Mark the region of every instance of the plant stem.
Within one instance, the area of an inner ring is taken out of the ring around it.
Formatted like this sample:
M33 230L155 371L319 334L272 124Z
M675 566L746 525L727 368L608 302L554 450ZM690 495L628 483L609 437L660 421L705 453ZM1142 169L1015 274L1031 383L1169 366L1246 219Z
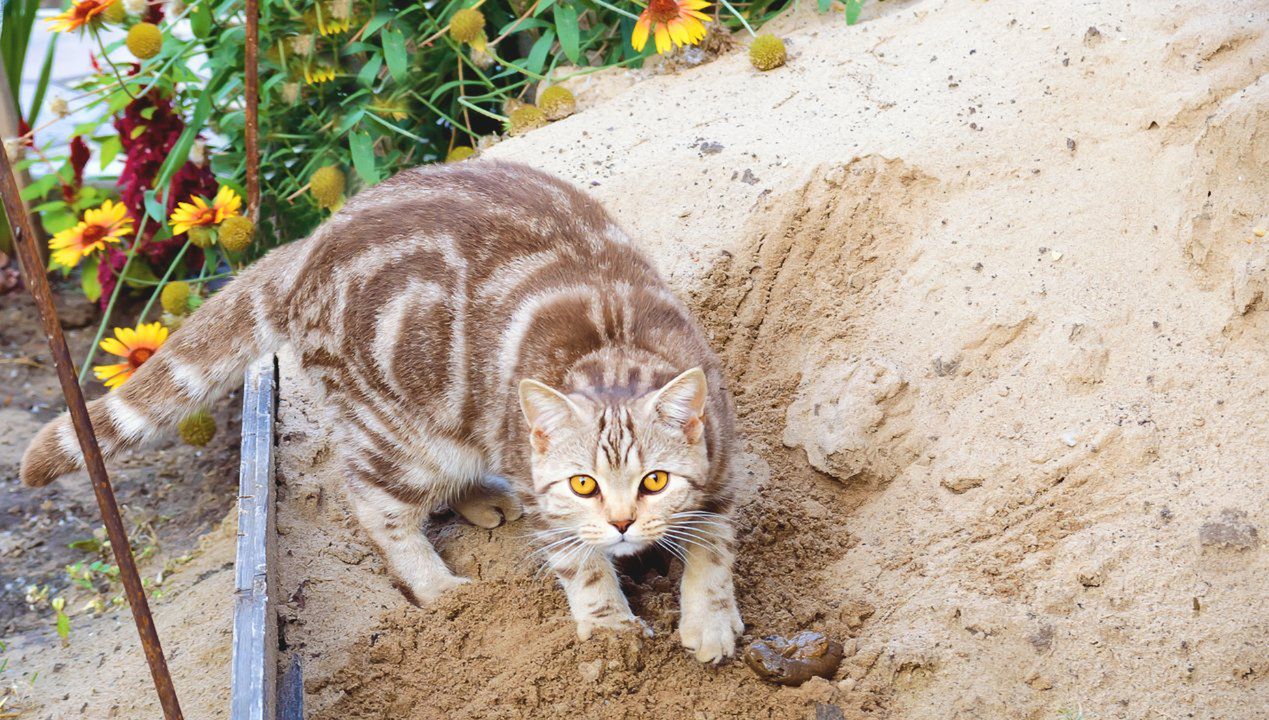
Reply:
M720 4L727 8L729 11L739 19L741 23L751 36L755 35L754 31L744 16L733 6L732 6L728 0L719 0Z
M124 266L113 290L99 326L78 375L78 383L83 384L100 343L104 335L115 305L124 285L122 278L125 277L143 237L144 231L150 216L145 215L142 219L132 245L129 249Z
M102 40L97 30L94 27L91 31L102 53L102 57L111 67L119 83L121 89L134 101L139 98L131 92L117 67L110 58Z

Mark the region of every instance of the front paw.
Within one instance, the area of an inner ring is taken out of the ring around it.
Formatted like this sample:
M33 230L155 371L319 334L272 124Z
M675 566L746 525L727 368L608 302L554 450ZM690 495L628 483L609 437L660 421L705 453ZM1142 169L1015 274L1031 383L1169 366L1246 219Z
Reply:
M469 578L450 574L409 582L402 582L400 587L405 593L410 601L417 606L425 606L433 603L446 593L456 588L471 582Z
M708 608L692 609L684 608L679 627L680 640L683 646L694 653L697 660L704 663L717 663L735 655L736 638L744 631L744 625L732 598L712 600Z
M653 637L653 632L650 626L640 618L631 613L600 616L595 616L578 619L576 625L579 639L583 641L589 640L596 630L611 630L619 633L636 632L646 637Z

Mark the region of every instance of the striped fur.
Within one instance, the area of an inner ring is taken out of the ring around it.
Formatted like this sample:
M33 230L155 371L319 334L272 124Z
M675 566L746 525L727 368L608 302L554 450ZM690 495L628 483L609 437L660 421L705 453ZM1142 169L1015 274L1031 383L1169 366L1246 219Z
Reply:
M519 165L478 161L405 172L354 197L308 239L274 250L203 305L129 381L89 408L106 456L144 441L236 384L249 361L289 343L326 399L354 511L407 591L423 602L458 583L419 529L428 511L447 503L477 524L491 527L519 516L521 503L546 525L544 554L561 579L583 638L595 627L638 627L611 570L611 558L660 544L684 560L682 641L704 661L732 655L740 621L732 598L729 466L734 417L718 363L693 317L599 204L567 183ZM22 481L41 486L83 464L65 415L40 430L22 461ZM672 480L662 493L641 493L638 484L651 470L667 470ZM595 476L602 492L586 499L569 490L568 476Z

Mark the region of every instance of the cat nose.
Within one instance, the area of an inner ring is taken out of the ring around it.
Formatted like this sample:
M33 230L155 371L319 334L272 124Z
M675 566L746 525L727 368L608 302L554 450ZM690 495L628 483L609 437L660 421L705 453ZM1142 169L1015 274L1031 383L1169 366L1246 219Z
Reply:
M610 521L610 524L617 529L620 533L624 534L634 521L633 519L625 519L627 520Z

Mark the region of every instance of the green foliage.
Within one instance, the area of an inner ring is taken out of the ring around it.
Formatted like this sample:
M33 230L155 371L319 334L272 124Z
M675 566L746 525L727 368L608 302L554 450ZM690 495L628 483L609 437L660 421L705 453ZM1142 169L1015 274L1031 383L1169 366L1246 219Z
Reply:
M130 143L176 137L140 193L131 195L132 236L81 261L77 268L85 295L107 309L91 353L106 332L119 296L131 289L149 297L139 316L124 325L146 321L167 282L186 281L204 298L224 278L278 244L306 236L340 204L320 203L308 185L316 169L333 166L347 177L346 197L410 166L444 160L455 146L482 148L504 134L513 109L535 102L540 89L613 66L640 66L654 50L652 44L636 53L630 37L644 4L638 0L260 0L259 107L260 200L254 241L241 253L228 253L218 242L192 248L191 233L173 236L169 208L194 197L171 197L173 181L196 165L245 198L246 170L245 58L246 54L245 7L241 0L188 0L185 5L163 4L164 18L129 14L111 19L123 30L154 21L163 35L154 56L138 61L121 40L105 43L99 19L79 30L98 46L99 70L76 87L76 96L45 104L91 117L70 130L92 150L93 161L78 169L69 148L38 144L17 164L35 177L24 193L50 234L72 228L107 198L111 187L131 180L105 174L126 158L130 174L137 165ZM714 28L752 32L791 4L789 0L716 0ZM5 60L25 49L37 0L14 0L5 6ZM462 10L469 25L460 33L449 33L449 21ZM847 0L846 19L855 22L862 0ZM155 103L171 105L173 115L156 115ZM81 365L81 381L92 368L92 353ZM115 127L121 116L128 118L124 138ZM214 237L212 226L203 226L194 236ZM186 20L190 33L171 33ZM820 0L821 11L834 7L831 0ZM203 252L202 263L187 262Z

